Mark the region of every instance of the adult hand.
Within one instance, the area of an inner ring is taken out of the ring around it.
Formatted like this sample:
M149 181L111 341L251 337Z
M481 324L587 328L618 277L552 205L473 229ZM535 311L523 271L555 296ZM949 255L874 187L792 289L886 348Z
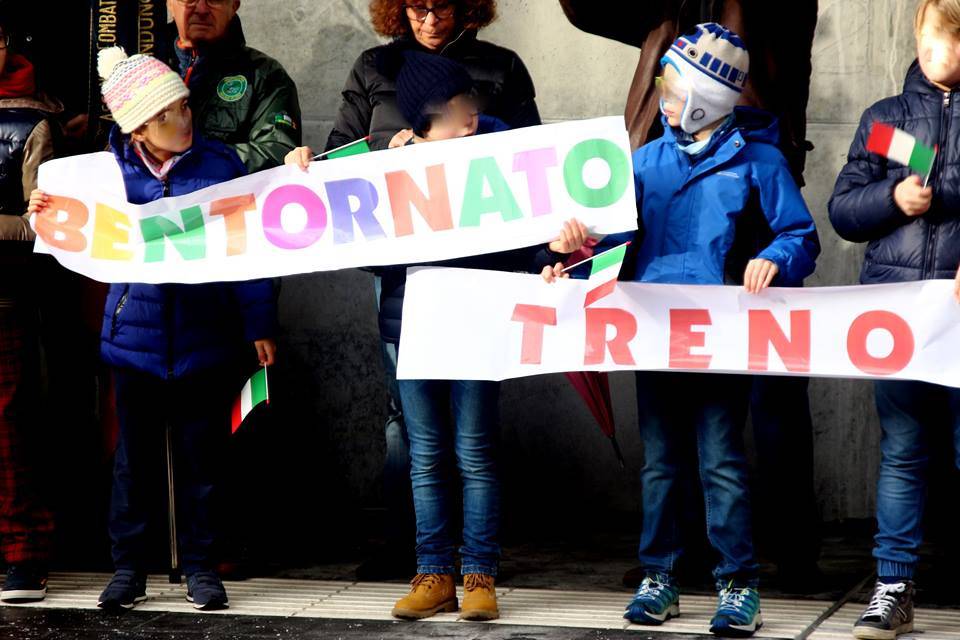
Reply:
M401 147L405 145L414 137L414 133L412 129L403 129L395 134L389 143L388 148L392 148Z
M552 241L548 246L550 250L556 253L567 254L574 252L581 248L589 235L587 228L583 223L575 218L565 222L563 227L557 240Z
M561 262L557 262L553 267L547 266L544 267L541 273L541 276L547 284L555 282L559 278L570 278L569 273L563 273L563 265Z
M769 286L779 271L778 267L774 262L764 259L753 259L747 265L744 276L744 287L748 293L759 293Z
M897 205L907 216L914 217L919 216L927 212L931 206L933 191L931 187L924 187L918 175L911 175L896 186L894 193L894 199Z
M276 344L273 339L255 340L254 345L256 349L259 361L262 366L271 366L275 364Z
M307 171L314 155L310 147L306 146L302 146L294 149L284 156L284 164L293 164L299 166L303 171Z

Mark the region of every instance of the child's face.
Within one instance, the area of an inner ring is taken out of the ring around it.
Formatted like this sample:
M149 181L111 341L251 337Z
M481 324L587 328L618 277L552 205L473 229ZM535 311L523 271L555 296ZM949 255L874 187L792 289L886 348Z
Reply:
M433 115L429 130L424 133L423 139L427 141L441 140L471 136L476 133L478 125L478 109L474 101L468 95L458 95L446 103L441 111Z
M689 86L683 78L671 64L664 65L662 77L657 79L657 85L660 95L660 108L671 127L680 127L681 117L688 98Z
M928 6L924 13L917 37L918 43L918 55L919 63L924 74L930 81L943 86L952 88L960 83L960 42L955 35L945 24L942 13L936 7Z
M192 146L193 131L192 114L187 99L184 98L170 105L150 120L139 130L131 135L134 140L147 143L149 148L175 154L184 152Z

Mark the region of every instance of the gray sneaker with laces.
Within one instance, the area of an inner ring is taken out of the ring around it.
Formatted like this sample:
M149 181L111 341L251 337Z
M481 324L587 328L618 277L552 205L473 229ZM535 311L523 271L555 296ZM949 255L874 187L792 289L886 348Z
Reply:
M864 640L894 640L898 635L913 631L914 611L913 603L914 585L912 581L890 584L877 582L868 606L855 624L853 630L854 637Z

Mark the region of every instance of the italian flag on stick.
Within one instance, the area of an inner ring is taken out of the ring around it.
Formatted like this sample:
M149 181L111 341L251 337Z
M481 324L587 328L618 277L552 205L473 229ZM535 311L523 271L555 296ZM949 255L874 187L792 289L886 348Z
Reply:
M234 404L232 414L232 433L236 433L243 421L256 406L263 402L269 403L269 396L267 370L266 366L255 373L246 383Z
M585 308L614 292L619 274L625 258L626 247L631 243L629 241L563 269L564 273L587 262L591 262L591 270L588 281L593 287L586 295L584 304Z
M913 136L899 129L883 123L873 123L867 142L867 150L909 167L918 174L928 177L932 171L938 148L928 146L918 140Z

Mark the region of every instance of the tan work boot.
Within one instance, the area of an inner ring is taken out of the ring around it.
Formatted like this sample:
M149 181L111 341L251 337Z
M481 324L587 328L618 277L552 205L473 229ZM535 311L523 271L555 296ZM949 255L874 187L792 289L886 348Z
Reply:
M477 573L475 574L468 574L464 576L464 597L460 615L460 619L478 621L498 619L499 614L493 576Z
M411 589L407 596L397 601L392 611L392 616L403 619L420 619L432 616L439 612L455 612L458 606L453 576L441 574L417 574L411 583Z

